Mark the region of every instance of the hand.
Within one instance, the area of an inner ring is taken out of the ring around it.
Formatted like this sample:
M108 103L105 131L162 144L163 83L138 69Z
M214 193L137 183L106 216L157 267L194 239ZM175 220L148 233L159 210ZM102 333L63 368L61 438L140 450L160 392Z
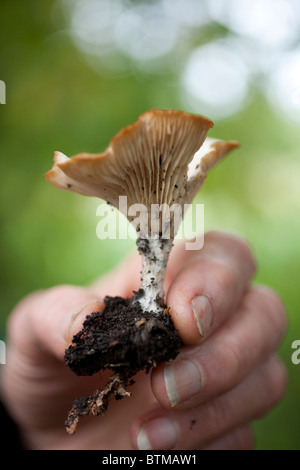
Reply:
M255 271L255 263L247 244L236 236L213 232L205 235L204 249L197 251L185 251L183 243L176 244L171 254L165 285L168 305L175 325L185 345L177 359L171 363L161 364L148 375L142 372L135 377L135 383L131 388L132 396L119 401L111 400L107 415L100 417L83 417L80 421L76 433L70 437L65 431L64 422L76 396L89 395L104 386L110 373L104 372L91 377L76 377L64 364L64 350L71 343L73 335L80 330L86 315L103 308L102 298L106 295L130 296L139 287L140 259L138 255L133 256L105 278L86 288L62 286L32 294L20 303L10 317L8 326L7 363L3 368L2 395L7 408L19 426L25 447L36 449L194 449L251 449L254 444L250 423L271 410L284 396L286 381L286 372L276 353L286 329L286 312L278 295L268 288L260 286L252 287L250 283Z

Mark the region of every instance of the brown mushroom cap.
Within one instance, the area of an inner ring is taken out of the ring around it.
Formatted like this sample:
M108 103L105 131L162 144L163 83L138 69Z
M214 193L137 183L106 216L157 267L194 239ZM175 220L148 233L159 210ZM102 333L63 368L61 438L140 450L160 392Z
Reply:
M104 153L96 154L82 153L69 158L59 152L55 152L53 168L46 173L45 177L50 183L58 188L90 196L98 196L118 208L120 196L127 196L127 205L142 204L148 208L153 204L166 204L170 206L175 203L182 205L190 202L205 179L207 171L230 150L238 145L235 143L215 142L208 149L208 154L202 155L199 159L200 164L196 170L195 160L196 154L204 142L208 131L214 125L211 121L201 116L174 110L151 110L141 115L137 122L121 130L112 140ZM192 181L187 181L190 172Z

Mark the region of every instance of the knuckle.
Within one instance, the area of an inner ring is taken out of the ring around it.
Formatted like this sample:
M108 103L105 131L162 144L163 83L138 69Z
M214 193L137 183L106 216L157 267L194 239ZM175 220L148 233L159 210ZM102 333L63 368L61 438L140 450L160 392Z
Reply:
M246 424L229 431L224 435L218 437L207 445L203 447L203 450L252 450L255 445L255 440L253 432L250 426Z
M233 248L235 252L238 252L239 256L244 260L254 274L257 268L257 262L252 248L249 242L244 238L239 235L233 233L223 232L209 232L209 236L213 239L217 239L225 245L232 249Z
M255 441L254 434L252 430L250 425L244 425L239 427L235 429L229 434L228 439L228 449L241 450L252 450L255 446Z
M239 444L239 449L242 450L250 450L254 449L255 445L255 437L252 429L250 425L249 426L245 426L239 430L239 440L238 438Z
M214 279L220 289L224 292L228 292L229 289L232 289L232 286L235 285L235 274L233 270L226 266L225 266L220 263L215 262Z
M284 397L286 392L288 379L287 371L282 361L276 356L273 359L273 371L270 388L273 386L272 391L273 389L273 404L275 405L279 403Z
M272 289L266 286L257 286L252 288L252 293L254 297L257 304L257 308L260 308L264 316L266 321L270 322L272 329L272 333L275 337L276 332L280 341L283 337L287 329L287 314L285 306L279 294Z
M248 241L246 239L239 237L235 235L232 235L233 242L235 243L236 247L236 249L240 249L241 255L247 262L249 266L251 266L253 273L256 271L257 267L257 262L252 248Z
M285 395L287 387L287 371L283 363L277 356L273 356L265 365L264 378L264 382L265 404L264 409L260 412L258 417L263 417L268 413L277 405L281 402Z
M231 341L226 343L222 349L221 347L221 355L224 367L227 372L227 380L229 380L231 384L236 384L239 379L241 375L241 371L244 371L247 366L245 362L245 355L241 353L241 347L237 343L237 342L232 339Z
M212 438L216 438L219 433L226 432L227 428L228 414L228 408L226 403L216 399L217 400L212 400L207 403L206 404L207 421L209 426L213 428ZM213 425L217 422L218 424Z

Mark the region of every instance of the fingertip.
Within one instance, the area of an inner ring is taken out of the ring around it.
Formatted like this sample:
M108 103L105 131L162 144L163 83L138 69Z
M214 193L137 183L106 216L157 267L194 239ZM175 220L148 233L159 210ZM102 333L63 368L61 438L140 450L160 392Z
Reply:
M200 343L203 339L207 337L212 327L214 314L212 303L210 299L207 295L198 294L188 288L176 286L178 287L169 291L170 293L167 299L167 303L170 307L170 314L175 327L178 331L184 345L195 345Z
M250 425L244 425L232 430L226 434L206 445L202 450L251 450L255 448L255 436L253 431Z
M142 416L136 417L132 424L131 431L131 436L134 449L143 450L170 450L174 448L180 439L181 431L180 424L172 414L168 413L163 409L156 405L151 410L146 411Z
M74 313L72 313L67 326L64 333L65 343L65 348L67 348L72 342L74 335L81 330L82 326L88 315L90 315L93 313L102 311L104 307L104 304L102 300L97 300L93 299L93 300L83 304L78 305L77 309L74 309Z

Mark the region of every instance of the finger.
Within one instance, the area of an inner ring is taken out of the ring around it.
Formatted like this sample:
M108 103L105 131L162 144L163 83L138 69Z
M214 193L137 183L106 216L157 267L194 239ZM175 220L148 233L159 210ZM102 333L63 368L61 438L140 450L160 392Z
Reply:
M168 410L158 407L149 411L135 420L132 429L132 437L135 448L148 450L181 449L198 449L206 445L242 425L259 418L273 408L283 397L286 387L286 372L284 366L276 357L272 357L259 367L233 390L195 408L182 411Z
M79 287L65 285L52 288L48 290L36 293L30 296L20 303L10 317L8 325L8 333L10 340L11 346L25 354L34 356L37 352L51 354L62 361L66 347L71 343L73 336L81 327L86 315L103 310L103 300L87 289Z
M225 435L213 441L207 445L200 449L202 450L252 450L255 445L255 440L253 432L250 426L245 425L235 429L231 431Z
M153 392L158 401L165 407L172 407L191 408L231 389L239 383L255 368L275 351L282 340L286 330L286 312L281 300L275 292L265 287L250 288L245 296L240 307L209 340L198 346L187 348L181 353L178 359L167 364L162 364L152 372L151 379Z
M212 232L205 235L205 240L203 250L187 253L185 263L171 284L167 294L167 305L171 307L170 312L175 326L179 332L184 344L198 344L204 336L206 338L222 324L225 319L235 310L255 271L255 263L248 245L238 237L222 233ZM174 263L170 258L171 270Z

